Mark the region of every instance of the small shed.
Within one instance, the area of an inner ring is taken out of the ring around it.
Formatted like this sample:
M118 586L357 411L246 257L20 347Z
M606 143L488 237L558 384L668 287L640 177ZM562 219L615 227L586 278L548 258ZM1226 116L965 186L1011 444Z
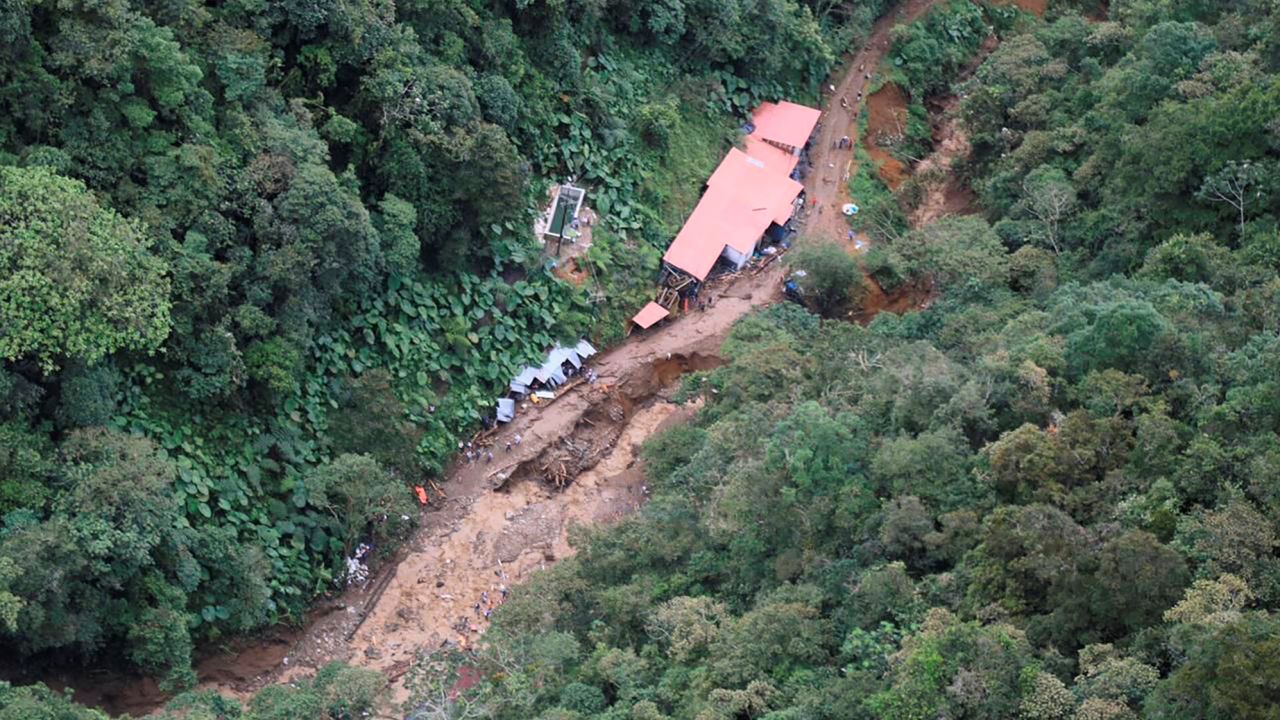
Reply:
M496 419L500 422L506 423L514 419L516 409L516 405L514 399L506 398L502 398L497 400L496 409Z
M669 311L665 308L655 302L651 301L638 312L633 318L633 322L642 329L646 329L652 326L669 315Z

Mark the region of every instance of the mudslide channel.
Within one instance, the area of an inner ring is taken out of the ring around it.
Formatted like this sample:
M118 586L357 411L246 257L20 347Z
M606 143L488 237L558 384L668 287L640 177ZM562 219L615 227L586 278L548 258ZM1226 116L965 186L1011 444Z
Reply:
M734 280L709 286L714 305L637 336L591 360L600 381L576 386L546 406L530 406L494 438L494 461L456 464L440 484L449 497L426 510L421 527L406 547L363 588L354 588L318 603L301 629L275 631L197 664L201 687L243 697L268 684L308 674L334 659L387 674L395 701L406 695L399 680L420 650L433 650L446 641L467 645L481 639L488 623L476 603L498 604L505 589L572 552L567 536L572 525L609 523L637 509L645 498L644 477L637 464L637 447L654 432L688 417L697 405L676 406L666 399L684 373L718 366L717 351L734 322L751 311L779 300L783 266L776 262L759 274L743 273ZM838 89L825 95L822 124L811 150L814 170L806 180L806 195L815 201L800 218L802 233L844 241L847 226L839 212L848 195L842 178L852 160L851 151L835 148L837 138L854 134L857 94L885 51L891 26L920 16L935 0L910 0L875 24L869 43L848 57L828 83ZM130 682L76 678L77 700L115 713L146 714L166 699L150 680ZM840 107L842 94L852 107Z

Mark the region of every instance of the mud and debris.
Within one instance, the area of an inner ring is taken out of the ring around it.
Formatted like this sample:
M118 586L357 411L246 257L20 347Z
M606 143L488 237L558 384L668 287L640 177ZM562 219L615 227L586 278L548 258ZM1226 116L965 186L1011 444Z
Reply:
M598 382L581 383L559 394L555 403L532 406L492 437L492 447L500 448L493 464L458 462L447 473L448 498L431 506L423 515L421 527L407 546L362 588L351 588L309 618L306 627L266 649L255 647L209 660L198 667L203 687L243 698L265 685L307 675L333 659L386 672L389 678L403 671L420 650L437 648L446 642L464 648L479 642L505 590L574 552L568 540L572 526L608 524L634 512L646 500L645 478L637 455L640 444L660 428L691 416L698 404L675 405L668 399L686 373L711 369L723 364L716 352L735 321L753 309L777 301L782 268L777 265L757 275L743 275L731 286L713 285L719 301L702 313L691 314L591 359ZM392 682L392 699L403 699L404 689Z
M972 189L954 169L968 157L972 147L956 113L959 97L948 96L939 100L931 110L931 115L937 119L933 127L934 150L915 167L913 175L920 184L920 196L909 217L910 226L914 228L923 227L942 217L975 213L976 198Z
M784 263L774 264L707 285L717 301L702 312L684 315L591 359L599 382L579 384L558 394L554 403L533 405L489 439L497 454L493 462L457 462L440 482L448 497L433 497L413 538L396 555L373 572L368 583L321 600L300 629L281 628L237 642L197 664L201 688L243 698L266 685L308 675L334 659L386 673L394 701L405 699L401 678L419 651L450 643L463 648L481 641L491 612L520 581L575 552L568 539L573 526L607 524L631 514L645 502L647 490L637 450L646 437L695 413L698 404L675 405L668 399L685 373L716 368L721 344L736 321L753 310L780 301ZM839 208L848 200L847 181L853 150L835 147L837 137L853 136L857 107L841 108L839 97L855 97L869 79L860 67L874 68L887 48L890 27L917 18L937 0L908 0L898 11L878 22L864 48L849 57L830 83L840 87L828 98L812 154L817 168L843 166L827 183L819 171L806 177L805 235L845 240L848 225ZM91 687L77 697L114 712L145 713L165 700L153 682L125 682L117 678L111 688Z
M839 242L854 254L864 252L871 246L870 238L860 233L849 234L850 224L840 210L846 203L858 201L849 195L849 180L857 170L853 146L862 141L858 134L857 119L865 99L864 93L877 79L878 65L890 46L890 31L895 25L911 23L922 15L939 0L908 0L876 23L863 46L846 57L845 61L824 86L836 88L824 98L824 106L818 130L811 146L811 163L814 170L805 180L806 205L805 236ZM836 147L845 136L851 138L846 147Z

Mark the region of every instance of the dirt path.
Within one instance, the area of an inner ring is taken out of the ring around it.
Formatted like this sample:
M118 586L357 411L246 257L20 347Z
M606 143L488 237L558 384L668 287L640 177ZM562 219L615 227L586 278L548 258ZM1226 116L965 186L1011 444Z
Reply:
M335 659L379 670L395 679L420 650L437 648L446 641L466 646L481 638L488 622L475 606L499 605L503 590L572 552L567 537L572 525L609 523L633 511L645 498L644 479L636 461L637 446L662 426L685 419L696 408L671 404L666 398L684 372L718 366L717 351L732 325L751 310L778 301L782 267L777 263L758 275L744 274L731 286L710 285L713 307L675 320L633 339L590 361L600 378L596 385L579 384L548 405L525 409L494 438L495 460L454 466L442 486L449 496L444 504L425 513L423 525L383 582L373 579L365 589L353 589L315 610L303 631L199 664L203 687L242 697L265 685L309 673ZM561 490L545 480L544 467L567 463L572 481ZM404 688L392 682L394 700L404 700Z
M857 118L862 106L859 96L871 81L865 76L874 74L889 45L889 33L894 25L915 21L939 0L908 0L894 11L884 16L877 22L862 49L851 55L824 86L827 95L817 136L809 152L813 170L805 180L807 202L812 203L805 233L813 237L838 241L854 252L865 251L870 240L864 236L849 237L849 224L841 212L843 205L849 202L848 181L855 169L854 149L857 145ZM843 149L835 147L843 136L851 138L851 147ZM848 107L842 107L841 98L845 100Z
M398 679L419 650L435 649L446 641L466 645L478 641L488 624L482 610L500 603L504 590L572 551L567 538L573 525L610 523L641 505L646 491L635 453L640 443L663 426L686 418L695 408L671 404L665 398L683 373L718 365L717 351L732 325L749 311L779 300L783 264L776 263L758 275L743 274L731 285L709 287L714 303L707 311L676 319L591 359L601 381L594 385L577 385L549 405L524 410L494 438L495 460L454 466L442 484L449 499L425 513L422 527L388 567L364 588L352 589L318 604L302 629L269 631L266 636L245 641L239 650L211 657L197 664L202 687L242 698L266 685L310 673L334 659L382 671L392 678L392 695L400 701L406 694ZM839 209L848 200L847 173L852 170L853 150L834 147L843 134L854 137L858 94L886 51L891 26L916 19L938 0L911 0L879 21L863 49L849 56L830 82L837 91L828 97L811 155L814 168L804 183L811 204L802 220L805 234L846 242L848 225ZM79 700L118 712L145 714L164 701L153 682L107 683L77 694ZM561 490L545 477L562 469L571 481Z

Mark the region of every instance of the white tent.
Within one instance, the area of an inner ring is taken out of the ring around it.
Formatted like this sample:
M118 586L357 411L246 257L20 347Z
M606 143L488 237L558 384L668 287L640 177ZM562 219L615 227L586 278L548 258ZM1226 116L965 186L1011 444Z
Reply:
M539 366L527 366L509 382L509 387L512 392L523 394L529 394L534 381L553 387L568 381L563 365L568 362L576 369L580 369L585 359L594 355L598 352L590 343L583 339L570 349L557 344L549 350L543 364ZM515 407L514 401L509 399L499 399L497 413L499 421L508 422L514 417Z

